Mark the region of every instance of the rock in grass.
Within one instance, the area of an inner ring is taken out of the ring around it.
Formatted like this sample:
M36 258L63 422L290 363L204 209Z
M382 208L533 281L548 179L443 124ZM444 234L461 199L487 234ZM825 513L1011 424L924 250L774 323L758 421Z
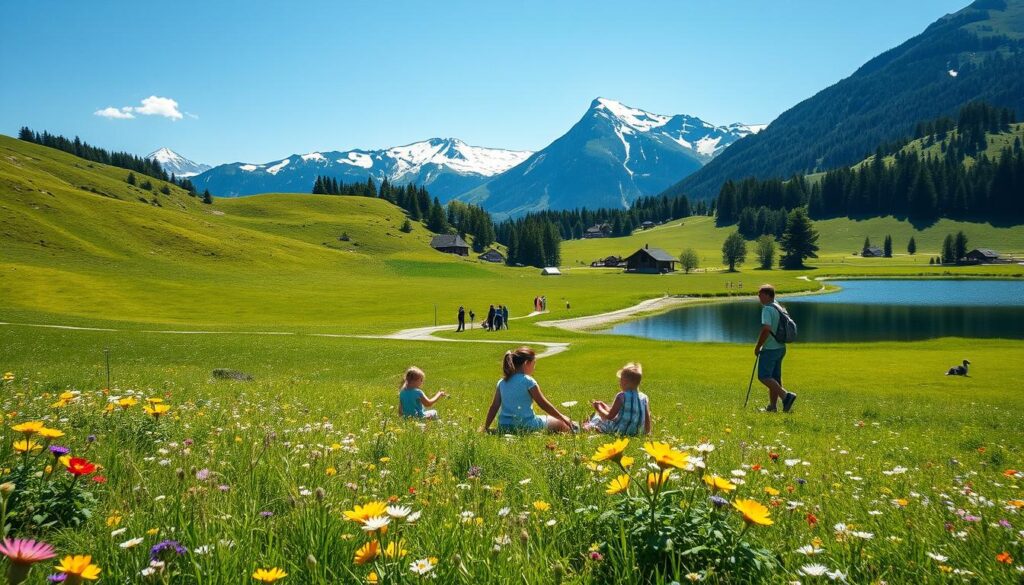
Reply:
M223 368L219 368L212 370L211 375L217 379L228 379L242 381L252 381L254 378L250 375L241 371Z

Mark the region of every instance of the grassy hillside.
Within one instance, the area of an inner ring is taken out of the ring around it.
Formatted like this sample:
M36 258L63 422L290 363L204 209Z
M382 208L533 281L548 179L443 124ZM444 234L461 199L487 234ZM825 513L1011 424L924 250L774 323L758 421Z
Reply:
M836 263L862 263L866 266L916 265L927 269L928 258L939 254L944 236L962 230L968 237L970 247L989 247L1004 253L1014 253L1024 257L1024 226L1008 227L995 227L989 224L965 222L943 219L924 229L916 229L910 222L886 217L861 220L842 218L817 221L813 224L819 232L820 259L813 265L826 266ZM629 237L602 239L578 240L563 243L562 251L563 263L567 265L589 264L592 260L610 255L629 255L645 244L662 248L676 256L684 249L691 247L697 250L701 257L701 266L718 268L721 264L721 246L728 234L735 230L735 226L715 227L714 218L701 216L672 221L649 230L639 230ZM866 236L880 246L887 234L893 237L895 258L889 259L862 259L851 255L861 249ZM906 256L906 245L912 235L915 239L918 250L916 257ZM753 263L752 246L748 245L749 265Z

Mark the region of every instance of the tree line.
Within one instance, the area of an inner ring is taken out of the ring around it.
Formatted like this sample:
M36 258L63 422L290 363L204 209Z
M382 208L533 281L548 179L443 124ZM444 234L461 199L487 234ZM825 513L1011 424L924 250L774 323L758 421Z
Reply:
M963 108L954 126L951 119L941 119L919 125L916 133L924 133L920 149L905 148L910 141L887 147L894 149L891 154L881 145L873 156L858 166L849 166L829 171L814 184L799 174L786 180L779 179L728 181L723 185L716 200L718 225L738 224L738 230L749 239L765 234L779 236L785 224L785 215L789 210L806 205L811 218L892 216L931 221L939 218L1024 220L1024 150L1019 136L994 159L984 154L992 135L1011 131L1016 119L1012 111L972 102ZM939 145L939 155L924 151L935 144Z
M507 246L507 265L523 265L539 267L558 266L561 260L560 247L562 239L558 224L542 214L529 214L522 218L505 220L497 225L496 230L497 241Z

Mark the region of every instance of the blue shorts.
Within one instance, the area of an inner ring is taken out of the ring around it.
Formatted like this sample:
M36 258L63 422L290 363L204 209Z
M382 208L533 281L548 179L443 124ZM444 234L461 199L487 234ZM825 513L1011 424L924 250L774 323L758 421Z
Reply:
M771 378L776 380L780 385L782 382L782 362L786 352L786 347L779 348L781 349L762 350L759 355L758 368L758 376L759 380L763 380Z
M499 424L498 431L504 434L510 434L541 431L546 430L548 418L546 415L535 415L532 419L520 420L514 424L503 425Z

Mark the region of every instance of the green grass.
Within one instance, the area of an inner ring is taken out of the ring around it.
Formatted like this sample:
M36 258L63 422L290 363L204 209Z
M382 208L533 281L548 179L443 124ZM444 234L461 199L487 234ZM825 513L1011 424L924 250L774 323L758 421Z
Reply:
M614 501L603 493L610 471L592 472L583 464L603 439L583 436L503 438L478 434L507 346L524 339L570 342L570 350L540 361L536 376L544 392L578 421L587 414L587 400L613 398L616 370L627 361L643 362L657 439L680 446L711 442L708 470L721 475L746 474L733 496L769 504L774 525L749 529L743 536L779 559L769 583L796 581L801 566L815 561L850 575L850 582L945 583L951 578L941 567L974 573L976 582L1014 582L1023 555L1021 513L1006 502L1022 498L1021 478L1003 472L1024 467L1024 397L1015 383L1024 377L1021 341L947 338L920 343L797 344L786 359L786 385L801 394L793 416L768 416L741 409L753 357L750 346L661 342L538 327L535 318L514 321L508 333L467 332L459 338L507 343L442 343L321 336L317 333L383 333L432 323L435 306L442 321L452 322L459 303L475 309L479 320L489 303L510 304L513 318L530 312L533 296L547 294L554 319L599 313L665 294L713 296L740 292L725 283L771 281L787 292L819 288L813 277L836 275L1022 277L1022 266L928 267L927 255L949 231L966 230L972 245L1024 251L1024 229L944 222L922 231L890 218L819 222L824 257L807 270L648 276L577 267L599 256L628 253L647 242L675 253L692 245L715 267L725 234L707 218L692 218L619 239L565 243L565 276L542 278L536 269L502 267L435 253L422 226L402 235L400 210L376 199L269 194L203 205L176 188L170 196L143 194L124 183L124 172L0 136L0 322L0 360L0 370L16 378L0 387L0 471L16 473L10 425L37 418L66 432L63 443L100 464L108 483L85 488L97 497L82 527L30 532L56 544L62 554L92 554L107 581L132 581L147 564L148 548L163 538L177 539L194 552L171 563L172 582L244 583L257 567L282 566L289 574L284 583L363 582L372 568L353 564L353 555L368 537L341 513L369 500L393 498L424 513L419 523L401 529L408 557L376 563L382 582L415 582L409 562L436 556L438 583L634 583L638 578L629 549L591 520ZM426 390L447 390L439 422L423 426L394 420L399 375L412 363L427 370ZM845 256L864 240L893 235L898 253L913 232L920 256L870 260ZM163 397L173 411L155 422L136 407L104 413L111 396ZM213 368L237 368L256 377L249 383L212 380ZM698 477L681 473L671 483L703 499L707 494ZM966 356L973 362L971 378L945 377L943 371ZM32 323L108 327L117 331L63 330L23 325ZM838 522L874 536L868 541L833 531ZM824 552L810 559L794 551L817 540ZM70 406L52 406L67 389L82 392ZM109 348L113 377L107 395L103 348ZM745 582L745 576L705 575L707 582ZM205 334L153 333L163 329L217 331ZM31 583L40 583L50 566L33 568ZM70 480L60 468L50 480L62 487ZM137 536L144 544L125 550L117 545ZM686 581L682 568L661 579ZM640 440L628 449L643 464ZM995 560L1005 550L1016 560L1008 565ZM765 391L756 387L752 405L763 403ZM532 507L540 499L552 505L547 513ZM739 531L741 520L732 513L726 520ZM41 470L48 454L30 463Z

